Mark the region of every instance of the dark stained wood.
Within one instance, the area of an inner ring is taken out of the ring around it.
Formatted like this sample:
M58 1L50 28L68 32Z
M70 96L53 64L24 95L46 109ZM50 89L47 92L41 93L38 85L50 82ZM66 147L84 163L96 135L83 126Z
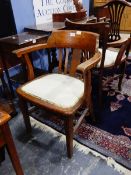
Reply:
M30 134L32 129L31 130L31 126L30 121L28 108L26 100L24 100L24 97L23 99L20 95L19 98L19 105L21 109L21 111L23 115L24 122L26 126L27 133Z
M82 2L78 0L73 0L73 4L75 5L76 12L70 12L56 13L52 14L52 18L53 22L64 22L66 18L70 19L71 20L77 21L85 19L87 16L86 11L83 6Z
M1 66L0 69L0 78L2 85L1 83L3 95L7 98L2 98L2 95L0 98L0 110L1 110L5 111L13 117L14 116L17 114L15 106L13 102L13 100L9 89L4 77L3 70Z
M77 21L85 19L87 17L86 10L82 10L84 11L72 12L60 13L56 13L52 14L53 23L54 22L64 22L66 18Z
M12 50L13 50L24 47L31 45L35 45L37 43L44 42L42 41L46 42L49 35L48 34L32 33L28 32L24 32L24 33L19 34L6 37L0 39L0 62L1 60L3 70L4 70L7 77L8 82L9 86L12 96L13 98L14 96L14 92L10 78L9 71L8 73L8 68L9 68L22 62L13 54L12 55Z
M115 1L117 0L112 0L103 5L96 8L95 10L96 14L95 14L98 18L104 16L109 17L107 18L111 18L110 19L111 28L108 36L108 42L112 42L117 41L122 43L125 42L125 39L124 41L121 39L120 32L120 26L123 13L126 6L131 7L131 3L127 2L128 1L119 0Z
M72 30L89 31L95 32L99 34L100 34L100 46L102 49L102 57L101 64L99 70L99 101L100 107L102 104L102 87L106 85L107 83L106 81L103 85L102 81L103 73L104 69L109 69L116 70L119 66L121 71L120 70L118 85L118 89L121 90L121 86L123 77L125 72L125 66L127 57L128 58L129 48L131 44L131 40L130 38L124 41L121 47L121 43L117 42L109 44L108 41L108 35L110 31L110 24L107 22L88 23L77 23L68 19L66 19L65 24L66 28ZM120 52L119 50L118 55L114 63L111 67L104 67L105 55L107 47L110 47L108 46L120 47ZM110 81L116 77L116 76L113 75L110 80L109 78L108 81ZM126 55L123 60L123 56L124 52L126 52ZM115 73L114 70L113 72Z

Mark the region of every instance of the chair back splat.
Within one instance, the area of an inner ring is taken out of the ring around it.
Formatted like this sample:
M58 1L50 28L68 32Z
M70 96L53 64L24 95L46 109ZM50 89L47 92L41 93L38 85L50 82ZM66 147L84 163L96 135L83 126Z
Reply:
M87 113L92 113L91 89L91 75L90 70L100 61L101 57L100 53L96 47L99 37L96 33L80 31L68 30L53 31L46 44L39 44L35 45L25 48L14 51L17 56L24 60L27 66L28 78L33 81L28 82L17 89L17 92L19 96L21 110L23 114L24 119L27 131L30 132L31 130L31 126L29 118L29 110L27 106L27 101L47 111L51 115L52 113L60 119L64 120L66 137L67 153L68 157L71 158L73 153L73 135L77 130ZM29 54L34 51L42 49L51 49L53 48L57 48L56 51L57 57L59 64L57 68L53 69L52 73L45 76L38 77L37 79L34 79L33 68L31 62L29 58ZM80 109L82 110L75 126L73 126L73 122L76 115Z
M99 42L98 47L100 46L102 49L103 50L102 55L101 68L103 67L104 63L105 56L105 52L107 47L108 36L110 29L110 24L107 22L103 22L87 23L80 23L74 22L68 19L66 19L65 22L65 26L67 30L74 30L87 31L94 32L99 34Z
M123 13L126 6L131 7L131 3L128 2L123 0L112 0L100 7L101 8L107 8L109 13L111 28L109 35L108 42L112 42L117 41L121 39L120 32L120 26Z

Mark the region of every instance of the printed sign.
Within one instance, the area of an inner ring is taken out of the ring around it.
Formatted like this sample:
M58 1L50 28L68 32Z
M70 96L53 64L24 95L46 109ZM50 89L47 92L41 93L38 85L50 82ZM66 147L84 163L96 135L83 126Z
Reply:
M55 13L69 12L73 12L77 11L75 9L74 3L73 5L73 0L33 0L34 12L35 18L36 20L36 24L41 24L49 22L53 21L52 20L52 14Z

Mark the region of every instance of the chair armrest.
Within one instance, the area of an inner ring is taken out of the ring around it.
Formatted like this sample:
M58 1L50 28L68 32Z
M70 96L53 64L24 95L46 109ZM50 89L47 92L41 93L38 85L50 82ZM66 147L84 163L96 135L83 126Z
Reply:
M109 42L107 43L107 47L114 47L112 48L117 47L115 48L119 47L118 48L122 46L122 45L126 43L127 39L126 39L122 41L121 40L113 41L114 42Z
M7 113L1 110L0 111L0 126L1 126L6 123L11 119L11 116Z
M47 48L47 43L43 43L45 44L38 44L31 46L26 47L12 51L12 53L16 54L18 56L16 57L20 57L18 58L22 57L22 55L30 53L36 51L46 48Z
M19 49L13 51L12 53L16 54L18 58L23 58L23 59L25 62L27 66L27 71L28 81L33 80L35 77L34 70L30 57L30 53L34 52L35 51L42 50L40 49L45 49L49 48L49 45L46 43L42 43L44 44L38 44L31 46L26 47Z
M101 60L102 56L102 55L98 50L93 57L86 61L77 66L77 72L79 72L83 73L91 69L97 65L97 63Z

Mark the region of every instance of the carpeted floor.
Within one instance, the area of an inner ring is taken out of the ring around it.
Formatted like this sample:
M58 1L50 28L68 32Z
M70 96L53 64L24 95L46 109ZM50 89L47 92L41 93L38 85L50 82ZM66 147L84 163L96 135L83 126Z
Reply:
M114 162L111 158L107 158L92 150L74 141L74 154L72 159L68 159L66 155L65 138L62 134L40 123L33 119L31 119L32 127L33 128L32 137L26 136L24 124L23 123L21 113L10 121L10 125L16 146L20 159L25 175L64 175L105 175L103 174L110 175L118 175L122 174L129 175L130 171L122 167ZM15 175L15 173L7 153L6 154L6 160L1 164L0 169L0 175Z
M126 175L130 174L131 164L131 119L130 115L131 111L130 104L131 106L131 66L130 61L128 67L127 65L126 74L123 83L121 92L118 91L116 85L118 80L115 80L111 83L104 89L104 106L102 112L100 117L99 115L99 122L94 124L90 123L90 119L88 122L84 122L80 128L78 133L75 137L75 141L74 156L70 161L66 156L66 151L64 137L61 133L64 133L63 129L63 125L62 121L58 120L54 120L48 121L47 118L43 118L43 113L40 112L36 114L34 112L34 117L51 127L47 127L43 124L32 119L33 133L33 137L27 137L25 131L24 125L22 119L21 114L11 120L10 124L16 145L20 158L25 174L30 175L36 175L47 174L51 175L62 174L60 175L66 174L79 175L77 174L96 175L112 174L116 175L122 173ZM0 168L0 174L5 175L11 175L15 174L9 159L6 154L6 160L2 164ZM98 111L97 104L95 104L95 108L96 116ZM55 130L50 129L55 127Z

